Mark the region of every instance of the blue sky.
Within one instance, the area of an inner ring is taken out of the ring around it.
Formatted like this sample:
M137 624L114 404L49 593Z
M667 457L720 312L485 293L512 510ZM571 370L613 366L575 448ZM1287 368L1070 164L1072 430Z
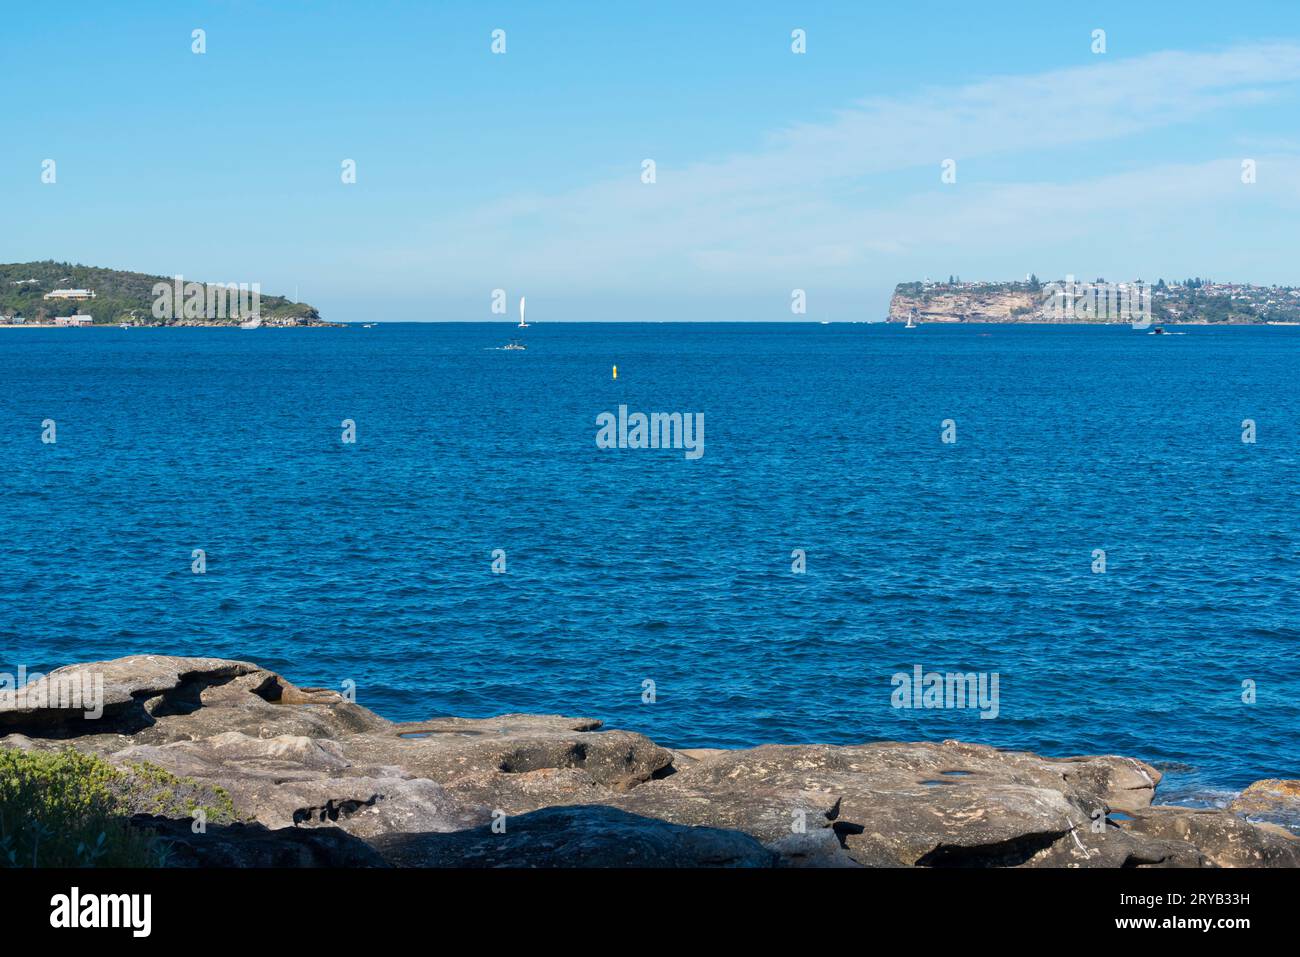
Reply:
M9 5L0 16L6 107L0 153L0 262L51 258L212 281L260 282L265 293L297 294L333 319L489 320L492 289L528 295L530 320L790 320L791 290L806 289L809 320L881 319L895 282L959 273L963 278L1200 276L1300 285L1300 10L1292 3L1213 4L1001 3L823 3L154 3ZM790 52L792 29L807 30L807 54ZM491 54L491 31L506 30L507 54ZM340 183L342 160L356 160L357 183ZM192 29L206 30L207 53L191 53ZM41 162L57 161L57 183L41 184ZM941 183L940 163L956 159L957 182ZM1256 160L1257 182L1241 183L1242 160ZM641 162L656 161L657 183L641 183ZM1093 29L1106 30L1106 54L1091 52Z

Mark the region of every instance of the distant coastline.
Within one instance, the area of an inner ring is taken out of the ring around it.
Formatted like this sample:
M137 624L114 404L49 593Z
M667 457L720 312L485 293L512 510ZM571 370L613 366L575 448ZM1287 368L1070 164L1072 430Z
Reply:
M1077 282L1072 276L1045 283L1032 274L1021 282L984 281L964 282L957 276L944 281L923 280L897 284L891 300L887 322L942 323L982 322L1032 324L1126 324L1139 316L1150 323L1192 325L1300 325L1300 288L1214 281L1198 278L1167 282L1162 278L1151 284L1139 280L1111 282L1101 279Z
M213 328L238 329L238 324L233 321L181 321L175 322L124 323L131 328ZM107 330L120 328L122 323L97 323L81 326L57 325L53 323L43 323L27 322L16 324L0 322L0 329L98 329ZM346 328L348 324L319 321L308 323L271 323L265 322L258 328L275 329L334 328Z
M919 280L896 284L885 319L838 320L838 322L1069 325L1129 324L1132 320L1130 301L1138 303L1143 324L1196 325L1300 325L1300 287L1267 286L1202 279L1106 282L1102 279L1078 282L1072 276L1044 283L1032 274L1022 281L964 281L953 275L946 281ZM0 264L0 328L129 327L236 327L254 317L261 327L345 327L350 324L324 321L315 307L280 296L261 294L260 284L239 283L238 289L255 288L252 306L236 291L236 284L202 282L51 261ZM211 301L220 300L221 308L213 309Z
M229 327L257 317L265 327L336 327L340 324L323 321L316 307L281 296L262 294L259 282L185 282L181 276L171 277L50 261L0 264L0 326L53 328L67 325L109 327L124 325L150 327Z

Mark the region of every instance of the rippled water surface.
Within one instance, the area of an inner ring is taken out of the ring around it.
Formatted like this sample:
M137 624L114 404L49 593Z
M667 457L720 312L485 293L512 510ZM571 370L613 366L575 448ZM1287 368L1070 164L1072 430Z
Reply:
M536 325L526 331L527 352L498 351L514 332L505 323L304 330L13 330L0 332L0 590L0 667L34 669L146 651L253 659L306 686L356 681L359 701L394 719L526 711L590 715L679 747L953 737L1055 754L1114 752L1168 766L1166 798L1229 792L1259 778L1300 773L1300 567L1296 514L1300 458L1300 328L1187 328L1182 336L1152 337L1121 327L798 325ZM634 410L704 412L705 456L691 462L679 451L597 449L595 417L624 403ZM891 708L891 674L923 668L999 673L999 714ZM190 573L193 548L207 550L208 574ZM791 574L791 550L806 549L807 574ZM356 420L357 444L340 443L341 420ZM956 420L957 444L940 443L941 421ZM491 551L507 551L507 574L491 574ZM1258 422L1258 444L1242 444L1244 418ZM57 445L40 443L45 418L57 421ZM1092 574L1092 551L1107 551L1107 573ZM1241 702L1244 679L1257 681L1258 701ZM643 680L656 682L657 702L642 704Z

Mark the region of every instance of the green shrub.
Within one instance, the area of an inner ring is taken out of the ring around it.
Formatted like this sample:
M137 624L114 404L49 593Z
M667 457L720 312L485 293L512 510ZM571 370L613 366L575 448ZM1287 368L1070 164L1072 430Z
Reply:
M153 764L141 762L118 768L116 777L110 781L109 786L118 799L120 807L125 814L143 813L172 818L195 817L201 810L210 824L227 824L239 819L229 794L221 787L201 783L189 777L179 777Z
M0 750L0 865L10 867L155 866L160 860L160 849L152 835L131 828L121 813L120 802L112 787L122 774L102 759L74 751L42 752Z
M53 752L0 749L0 867L144 867L165 865L168 848L148 832L130 827L129 815L142 811L168 817L190 817L202 810L210 823L227 823L236 819L235 809L227 793L145 763L118 768L97 757L72 750Z

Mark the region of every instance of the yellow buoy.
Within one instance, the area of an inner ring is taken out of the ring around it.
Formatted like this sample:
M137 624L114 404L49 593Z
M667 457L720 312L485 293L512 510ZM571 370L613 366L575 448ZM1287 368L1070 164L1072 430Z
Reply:
M616 381L618 373L617 369L617 365L613 365L613 369L612 378Z

